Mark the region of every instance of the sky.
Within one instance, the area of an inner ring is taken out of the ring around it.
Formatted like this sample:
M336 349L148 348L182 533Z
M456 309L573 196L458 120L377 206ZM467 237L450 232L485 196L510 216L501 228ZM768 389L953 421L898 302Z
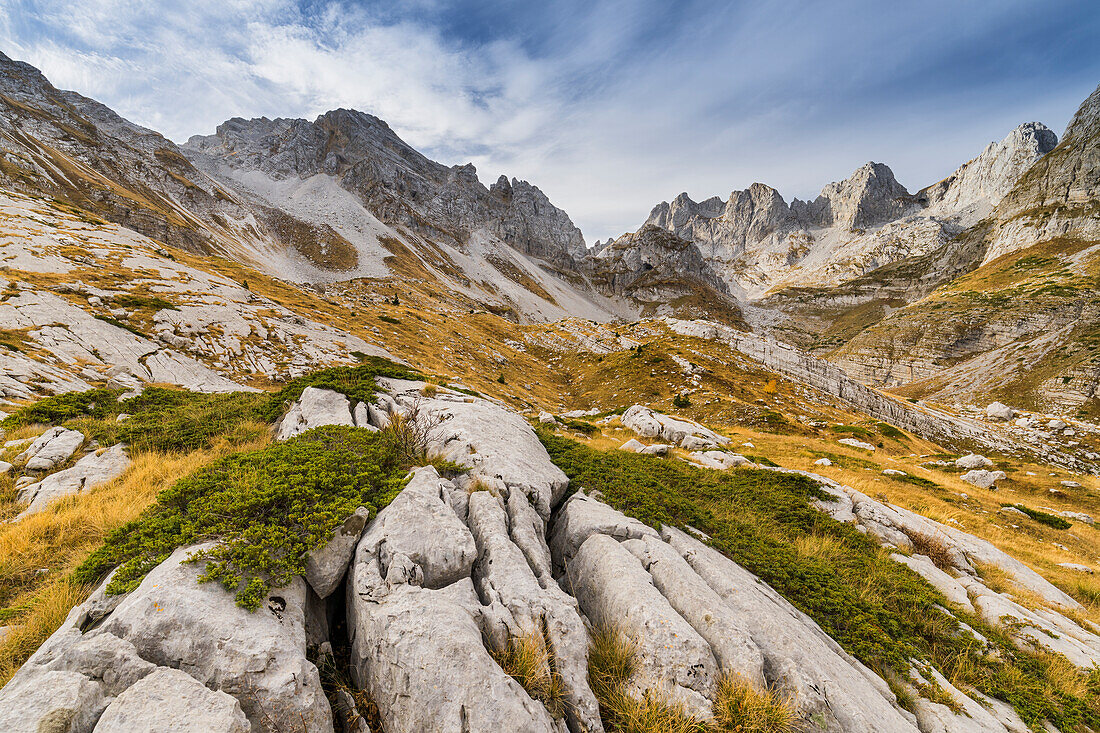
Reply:
M535 183L582 228L588 243L638 229L653 206L686 190L696 201L761 182L777 187L786 200L808 198L869 160L886 163L911 192L938 180L1025 121L1042 121L1060 135L1077 107L1100 82L1100 5L1096 0L927 0L921 3L874 0L802 0L730 2L685 0L553 0L520 2L407 0L0 0L0 51L39 67L55 85L98 99L124 116L181 143L193 134L209 134L228 117L312 117L338 107L356 108L379 116L416 149L447 165L473 162L486 185L503 173Z

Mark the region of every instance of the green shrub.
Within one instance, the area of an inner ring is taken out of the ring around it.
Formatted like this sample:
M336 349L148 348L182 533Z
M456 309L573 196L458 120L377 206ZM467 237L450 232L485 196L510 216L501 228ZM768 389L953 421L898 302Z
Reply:
M684 409L690 407L692 404L689 398L685 394L679 393L674 396L672 404L676 409Z
M399 324L402 322L398 319L384 314L378 316L379 320L387 323L394 324Z
M328 368L291 380L279 391L270 396L263 417L269 422L274 422L282 415L287 406L296 401L306 387L314 387L332 390L346 395L353 405L360 401L370 402L377 390L375 378L379 376L406 379L420 379L422 375L408 368L379 357L373 356L364 359L362 365L353 367L343 366Z
M32 424L44 424L57 425L73 418L82 417L102 418L118 415L117 398L122 394L121 390L94 389L83 392L71 392L48 397L30 405L22 407L0 422L0 426L9 430Z
M156 502L136 520L116 530L73 574L77 582L94 585L115 566L120 566L107 589L112 595L134 589L146 574L179 547L217 539L219 543L191 557L194 561L208 561L200 582L217 581L236 596L237 604L254 610L272 588L283 587L304 570L306 554L329 541L332 531L362 504L376 514L400 491L405 468L398 462L396 447L388 434L340 426L326 426L260 450L239 453L220 460L183 479L159 495Z
M1022 512L1034 520L1042 524L1061 530L1068 529L1073 525L1062 517L1054 515L1038 510L1032 509L1021 504L1002 504L1003 507L1012 507Z
M900 440L905 440L907 437L904 432L892 425L882 422L876 423L878 433L884 437Z

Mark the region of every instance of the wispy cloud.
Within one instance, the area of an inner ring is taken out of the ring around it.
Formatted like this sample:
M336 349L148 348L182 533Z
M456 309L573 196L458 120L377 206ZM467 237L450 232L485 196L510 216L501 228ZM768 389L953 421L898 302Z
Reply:
M1060 131L1079 101L1100 81L1100 10L1088 0L1046 2L1042 11L1021 1L905 4L847 0L830 3L570 0L553 3L311 0L193 0L187 3L120 0L0 0L0 49L40 67L55 84L97 98L133 120L181 141L232 116L312 116L342 105L378 114L412 144L448 165L473 160L486 181L504 172L536 182L579 223L590 241L637 227L653 204L687 189L694 197L720 195L758 180L804 198L869 159L887 162L912 190L934 181L1024 120L1039 119Z

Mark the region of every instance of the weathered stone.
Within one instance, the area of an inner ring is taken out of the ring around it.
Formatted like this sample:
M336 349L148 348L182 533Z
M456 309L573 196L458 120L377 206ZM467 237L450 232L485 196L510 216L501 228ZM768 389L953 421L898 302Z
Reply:
M968 612L973 613L974 609L970 601L965 587L950 575L934 565L927 556L916 554L909 556L893 553L890 557L896 561L904 564L926 580L937 590L941 592L949 601L959 606Z
M1010 407L999 402L994 402L987 406L985 413L988 418L999 421L1007 421L1013 418L1015 411Z
M630 451L631 452L641 453L646 447L646 445L634 438L632 438L620 446L620 450Z
M838 443L851 447L869 451L875 451L877 447L869 443L852 438L843 438L838 440Z
M1002 471L992 471L981 469L983 470L971 470L961 476L961 480L971 484L980 488L989 489L995 488L996 481L1006 478L1006 474Z
M491 604L498 603L506 609L515 628L507 630L511 636L544 635L553 655L554 667L561 679L567 719L574 730L603 731L597 702L588 684L587 665L588 635L574 598L566 593L547 574L545 588L539 581L523 551L509 534L510 519L500 500L488 491L477 491L469 497L469 525L478 548L479 556L473 568L473 575L480 599ZM546 553L536 565L549 566L549 553L543 545L540 554Z
M237 700L223 692L211 690L180 670L162 667L127 689L108 706L94 728L94 733L131 733L138 730L158 731L158 733L249 733L251 727Z
M568 585L588 618L598 626L618 630L627 635L637 647L638 670L628 683L629 690L639 697L650 691L683 704L690 714L701 719L710 719L711 713L710 701L719 669L708 644L675 610L657 588L637 558L610 536L596 533L590 536L566 565Z
M991 460L981 455L970 453L955 460L955 467L962 469L977 469L990 468L993 464Z
M662 414L642 405L633 405L624 412L620 418L622 425L647 438L659 438L689 450L697 450L722 446L731 442L729 438L718 434L708 428L691 421Z
M915 733L916 727L906 719L884 681L845 652L807 616L793 607L775 591L722 554L678 530L666 527L661 531L667 541L730 607L748 628L754 643L764 655L764 673L768 682L796 695L804 719L815 721L815 728L833 733L848 732L882 733L890 731Z
M360 506L356 511L334 530L332 539L325 545L310 552L306 558L305 578L320 598L326 598L334 592L342 579L369 518L369 509Z
M53 427L35 439L29 447L15 458L16 463L25 462L25 470L38 471L48 471L69 459L84 442L85 436L80 432L61 427Z
M558 511L551 531L549 544L556 564L560 567L569 562L587 539L594 534L603 534L618 540L649 536L660 537L655 530L635 519L629 518L609 506L578 491Z
M649 536L642 539L625 540L621 545L638 558L644 568L650 575L655 586L674 608L709 645L722 671L735 673L761 689L765 683L763 672L764 661L762 653L752 640L748 628L717 593L700 578L679 553L662 540Z
M299 398L279 423L276 433L278 440L285 440L317 427L328 425L336 425L355 426L348 398L344 395L331 390L314 387L306 387Z
M306 636L303 617L308 586L299 577L283 588L273 590L254 613L236 606L233 595L217 583L198 583L203 564L188 564L184 562L194 548L181 548L147 575L138 588L131 592L101 624L100 630L131 642L143 658L158 665L181 669L203 684L230 694L238 700L254 729L265 730L264 720L270 720L277 729L290 730L304 726L311 731L332 731L331 713L315 666L306 659Z
M118 444L108 449L88 454L79 460L71 467L49 475L40 481L22 487L18 494L19 500L30 503L15 519L20 519L43 510L49 503L66 496L84 492L118 477L129 467L131 461L123 445Z

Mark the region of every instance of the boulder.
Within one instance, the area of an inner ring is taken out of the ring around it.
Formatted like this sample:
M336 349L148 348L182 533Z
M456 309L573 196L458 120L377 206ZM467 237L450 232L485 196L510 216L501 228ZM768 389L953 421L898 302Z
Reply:
M1090 515L1086 513L1070 511L1061 511L1059 513L1062 517L1075 520L1094 527L1096 523L1094 518Z
M223 692L208 689L186 673L179 670L161 667L127 689L108 706L94 728L94 733L132 733L139 730L156 731L160 733L250 733L250 725L237 700Z
M217 583L198 583L198 577L203 571L203 564L184 562L195 548L181 548L149 573L139 587L126 596L95 630L130 642L145 661L185 671L201 683L236 697L255 731L273 727L280 730L332 731L331 711L320 684L318 669L306 659L305 607L308 589L302 578L295 578L288 586L273 590L254 613L237 606L233 596Z
M541 411L537 417L539 423L546 425L553 425L558 423L558 420L551 414L545 411Z
M334 530L332 539L325 545L310 552L307 556L304 577L320 598L325 599L335 591L343 577L369 517L369 510L365 507L359 507L356 511Z
M57 499L86 491L116 478L124 473L131 463L123 444L117 444L109 449L88 454L79 460L71 467L49 475L40 481L26 485L19 490L18 497L20 501L29 502L28 506L17 516L17 520L38 512Z
M730 443L730 439L692 421L661 414L647 407L636 404L627 409L620 418L622 425L632 430L642 437L651 438L659 438L688 450L700 450L717 448Z
M884 469L882 472L883 475L897 477L903 477L909 475L904 471L893 469Z
M317 427L328 425L344 425L354 427L355 423L348 398L343 394L330 390L310 386L304 389L300 397L281 420L276 431L276 439L285 440Z
M645 455L666 456L672 453L673 446L665 444L651 444L653 445L646 446L639 452Z
M990 459L980 455L971 453L955 460L955 467L962 469L979 469L992 467L993 463Z
M80 432L60 427L52 427L33 441L30 446L15 458L16 463L25 462L24 469L32 471L49 471L68 460L84 442L85 436Z
M633 452L640 453L646 448L646 445L634 438L632 438L619 447L622 450Z
M1065 429L1067 427L1067 423L1060 419L1051 419L1047 424L1048 429L1056 431Z
M999 402L994 402L987 406L985 413L988 419L999 421L1007 421L1013 418L1015 411L1010 407Z
M843 438L838 441L838 443L851 447L869 451L875 451L876 447L869 443L853 438Z
M991 471L983 469L979 470L971 470L961 476L961 480L971 484L980 488L989 489L995 489L995 482L1002 479L1006 478L1006 474L1002 471Z
M1058 563L1058 566L1067 569L1088 574L1093 574L1094 570L1090 567L1086 565L1075 563Z
M814 461L814 465L823 466L828 467L833 465L832 461L828 457L823 457Z
M1028 515L1014 506L1007 506L999 508L998 513L1009 515L1013 518L1020 518L1027 519Z
M5 461L0 461L0 475L4 475L10 472L14 465Z

